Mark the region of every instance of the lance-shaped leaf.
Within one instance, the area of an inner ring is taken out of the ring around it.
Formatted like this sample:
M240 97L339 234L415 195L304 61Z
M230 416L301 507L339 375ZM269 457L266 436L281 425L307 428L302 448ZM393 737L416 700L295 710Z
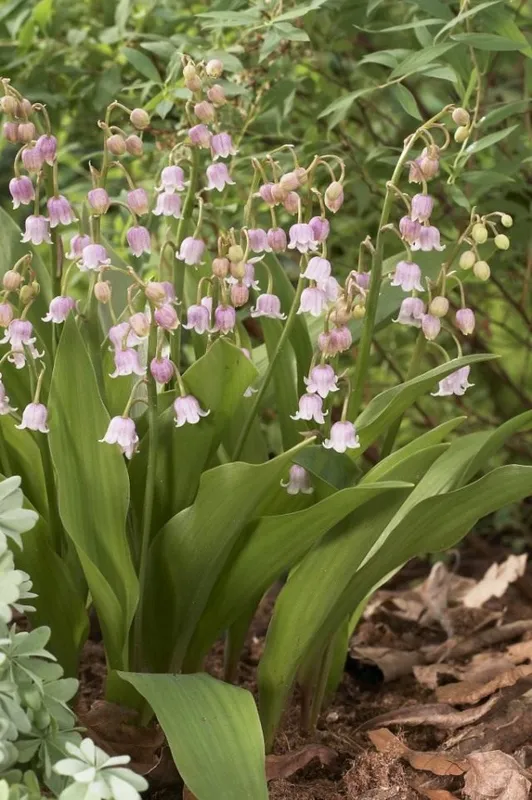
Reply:
M265 772L264 742L254 699L248 691L219 681L206 674L182 675L138 674L121 672L121 677L130 682L145 698L154 711L167 739L176 766L185 784L198 800L268 800L268 795Z
M368 530L373 526L374 535L384 521L383 510L375 510L380 520L358 518L355 525L341 536L332 534L323 545L309 553L292 576L279 596L268 632L265 649L259 669L260 708L267 746L270 746L286 700L301 661L312 648L335 632L344 620L382 579L417 554L445 549L457 543L480 518L510 503L520 500L532 491L532 467L509 466L497 469L472 484L451 492L427 498L416 505L400 522L365 566L358 568L369 548Z
M143 621L144 653L150 668L158 670L179 669L196 626L203 612L213 587L222 571L233 548L250 520L262 514L278 484L303 443L270 461L259 465L239 462L224 464L203 473L197 495L193 504L173 517L156 536L150 549L146 596Z
M98 442L106 433L109 417L100 396L94 371L84 344L73 317L65 323L57 351L50 392L50 446L57 479L59 511L64 528L74 543L82 565L103 632L108 657L111 667L121 667L127 664L127 641L129 629L137 603L138 586L126 534L126 519L129 503L129 483L124 458L117 447Z

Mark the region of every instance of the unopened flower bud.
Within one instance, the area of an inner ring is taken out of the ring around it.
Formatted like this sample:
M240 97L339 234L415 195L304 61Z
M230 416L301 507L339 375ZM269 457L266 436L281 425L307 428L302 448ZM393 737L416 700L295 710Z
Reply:
M126 150L129 154L137 157L143 155L143 144L142 140L139 136L135 134L131 134L126 138L125 142Z
M145 313L141 312L137 312L129 318L129 324L131 328L138 337L143 338L147 337L149 333L150 329L150 321Z
M183 68L183 76L185 80L189 80L197 75L197 72L195 66L192 62L188 62Z
M276 204L281 203L286 199L288 192L281 184L272 184L270 192L273 202Z
M200 92L202 88L202 83L201 78L196 73L193 77L185 79L185 86L190 92L195 93Z
M207 75L212 78L218 78L222 75L224 67L223 66L223 62L219 59L212 59L207 62L205 69Z
M214 259L212 263L212 274L221 279L225 278L228 275L230 266L228 258L220 257Z
M237 280L241 280L245 277L246 273L246 265L243 260L238 262L231 262L230 266L230 270L231 276Z
M346 325L352 319L351 304L341 297L336 303L333 311L331 315L331 321L340 326Z
M0 326L7 328L13 320L14 315L12 305L8 302L2 302L0 305ZM1 396L1 389L0 394Z
M446 297L442 296L434 297L429 306L429 313L436 317L444 317L448 313L449 307L449 302Z
M470 122L470 116L466 109L458 107L453 110L452 115L452 119L455 124L461 126L468 126Z
M211 122L215 117L215 110L211 103L206 101L202 101L195 104L194 107L194 112L196 116L201 122L206 123Z
M162 283L153 281L149 281L146 285L144 290L146 298L155 304L162 303L166 301L167 297L167 293L165 288Z
M4 138L8 141L12 143L18 142L18 129L19 125L15 122L5 122L3 126L3 132Z
M231 301L235 307L240 307L244 305L248 302L249 296L249 289L242 283L236 283L232 285L230 291Z
M494 239L494 243L497 248L503 250L507 250L510 246L510 241L508 237L504 234L497 234Z
M508 228L512 227L513 223L513 218L509 215L504 213L501 217L501 223L504 227Z
M18 105L16 98L12 95L6 95L1 98L0 102L0 106L3 112L12 116L13 116L17 113Z
M352 314L353 319L358 320L362 319L364 317L366 313L366 309L365 305L361 304L358 304L353 307Z
M469 128L466 126L459 126L456 130L454 134L454 138L455 142L459 143L459 144L464 142L468 138L469 134Z
M300 186L305 185L308 181L308 177L307 172L304 167L297 167L293 171L297 178Z
M455 317L456 325L464 335L468 335L472 334L475 328L475 314L470 308L462 308L457 311Z
M124 137L120 134L113 134L106 140L107 148L111 154L119 156L119 155L123 155L126 151L126 143Z
M20 290L20 300L23 305L27 305L29 303L34 299L35 295L34 290L32 285L26 284Z
M228 253L228 257L231 262L239 262L243 260L244 256L244 251L240 245L233 245L229 247Z
M111 285L109 281L104 281L98 280L94 287L94 295L99 303L106 304L110 301L111 297L112 290Z
M22 118L31 116L33 112L33 107L31 101L27 98L22 98L18 105L17 116Z
M298 213L299 207L299 197L297 193L293 191L289 191L287 195L283 201L283 205L287 212L293 215Z
M40 284L35 280L31 283L31 287L33 292L34 297L35 297L40 294L40 290L41 290Z
M489 265L486 261L478 261L474 264L473 271L475 276L479 279L486 282L489 278L491 273Z
M134 108L130 114L130 121L133 126L138 130L143 130L147 128L150 124L150 116L144 109L140 108Z
M7 291L17 291L21 284L23 280L22 275L15 270L9 270L4 273L2 280L3 286Z
M328 187L325 192L324 199L325 206L334 213L338 212L344 201L344 192L342 184L338 181L333 181Z
M221 106L226 103L226 99L225 92L222 86L216 84L207 90L207 95L208 99L216 106Z
M35 125L31 122L23 122L18 125L18 129L17 134L18 141L27 143L35 139L36 132Z
M471 235L474 241L479 244L486 242L488 235L488 231L483 223L477 223L472 227Z
M295 171L291 171L281 176L279 182L282 187L288 191L294 191L298 189L301 185L298 176Z
M469 250L461 254L459 261L459 267L466 270L472 268L476 261L476 256L473 250Z

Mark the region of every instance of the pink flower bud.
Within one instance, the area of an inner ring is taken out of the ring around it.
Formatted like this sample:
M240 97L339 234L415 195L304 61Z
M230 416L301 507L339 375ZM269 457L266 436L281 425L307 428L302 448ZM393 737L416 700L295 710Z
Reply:
M188 330L194 330L197 334L201 335L208 330L210 322L210 313L209 308L202 304L192 304L187 311L187 324L183 325L184 328Z
M8 121L3 124L3 135L6 140L12 143L18 143L18 129L19 125L15 122Z
M212 136L211 141L211 151L214 161L221 157L222 158L226 158L231 155L236 155L238 151L233 147L231 136L226 133L220 133Z
M207 123L213 121L215 117L215 110L212 104L206 101L202 101L195 104L194 107L194 112L197 118L203 123Z
M108 256L105 247L99 244L89 244L83 248L81 262L79 266L80 271L98 271L102 266L106 266L110 264L111 260Z
M436 339L441 329L441 319L430 314L424 314L421 319L421 327L426 339L430 341Z
M337 343L332 331L322 331L318 337L318 348L323 355L327 357L334 357L339 352L338 350Z
M73 210L67 198L62 195L50 197L47 202L47 205L49 217L50 227L53 228L60 224L68 225L77 220Z
M146 191L142 188L136 188L136 189L129 191L127 195L127 205L134 214L141 215L147 214L149 210L149 199Z
M176 165L170 165L162 169L161 176L161 186L157 187L157 191L163 191L167 193L172 193L182 191L185 189L184 178L184 173L182 168Z
M146 284L144 291L146 298L153 303L157 305L162 304L167 302L167 292L166 288L161 282L151 281Z
M287 239L285 231L281 228L272 228L268 230L267 237L267 244L272 251L277 253L285 251L287 247Z
M286 319L286 315L281 312L281 306L280 299L274 294L265 293L258 296L256 302L256 306L251 309L251 317L264 317L282 320Z
M215 84L207 91L207 96L210 101L216 106L221 106L226 103L226 99L225 92L222 86Z
M315 256L310 259L302 276L310 280L318 282L326 281L331 276L331 265L329 261L321 257Z
M313 367L309 374L309 378L304 378L308 393L318 393L322 398L326 398L330 392L335 392L339 390L337 383L337 377L333 369L330 365L324 364Z
M43 216L30 215L25 222L25 232L22 237L21 241L25 243L30 242L35 245L39 245L43 243L51 244L51 241L49 229L49 221Z
M419 237L422 227L420 223L407 216L403 216L399 222L399 230L403 239L411 244L416 241Z
M119 156L125 154L126 150L126 145L124 137L120 134L113 134L106 140L106 145L109 152L114 155Z
M271 185L270 193L273 200L274 204L278 204L284 201L288 194L287 190L279 184L277 183Z
M21 176L12 178L9 183L9 189L13 202L13 208L16 209L21 205L28 205L34 200L35 194L33 184L30 178L26 176Z
M297 193L291 190L286 196L282 202L284 207L287 212L293 215L298 213L299 207L299 197Z
M179 325L179 321L176 310L172 305L165 304L155 309L154 318L157 325L165 330L172 331L176 329Z
M290 227L289 233L290 241L287 249L296 249L301 253L307 253L309 250L314 252L317 248L317 243L313 237L313 231L309 224L303 223L296 223Z
M279 184L288 192L293 191L299 189L301 185L298 174L294 171L293 171L283 174L279 180Z
M210 410L204 411L195 397L191 395L179 397L174 401L174 406L176 427L180 427L187 423L190 424L195 424L199 423L201 417L206 417L210 412Z
M9 326L13 319L13 309L10 303L6 302L2 302L0 305L0 326L6 328Z
M208 181L207 190L217 189L220 193L224 189L226 185L233 185L236 183L232 179L225 164L221 163L216 163L208 166L206 172Z
M197 265L201 263L201 259L205 248L205 244L203 240L192 237L186 237L181 244L179 252L176 252L176 259L183 261L188 265Z
M320 243L325 241L328 237L330 230L330 226L329 222L325 217L315 216L310 220L309 225L312 229L313 235L315 241Z
M90 237L86 235L75 234L70 241L70 251L65 255L69 259L75 260L82 256L83 249L91 243Z
M21 160L26 170L31 173L38 173L42 169L44 158L43 160L42 151L37 146L24 148L22 151Z
M249 296L249 288L242 283L237 282L231 285L230 293L231 301L235 307L240 307L244 305L248 302Z
M432 212L434 202L432 196L425 194L417 194L412 197L411 212L411 217L413 221L424 222L428 220Z
M18 108L16 114L21 118L27 118L31 116L34 110L31 101L27 98L22 98L18 104Z
M455 320L457 326L464 335L469 335L474 332L476 321L474 312L468 308L461 308L456 313Z
M289 479L287 482L281 481L281 486L286 489L287 494L292 495L296 495L300 493L307 494L311 494L315 491L312 486L309 473L302 467L294 463L290 468L289 473Z
M19 142L28 143L35 139L36 131L35 126L33 122L21 122L18 126L17 137Z
M14 426L18 429L27 429L44 433L48 433L49 429L47 425L48 409L41 403L29 403L23 411L21 424Z
M219 332L222 334L226 334L232 332L236 324L236 317L235 310L232 306L220 304L215 310L215 316L214 314L215 323L212 332Z
M207 75L212 78L218 78L222 75L223 71L223 62L219 59L212 59L207 62L205 69Z
M189 129L188 134L192 145L205 149L209 148L211 145L212 135L206 125L199 124Z
M230 266L229 261L227 258L220 257L213 260L212 265L212 271L213 275L222 279L226 277L228 274Z
M334 449L336 452L343 453L348 449L354 449L360 447L359 441L354 424L348 421L339 421L332 425L330 433L330 438L325 439L322 446L327 449Z
M267 183L260 186L258 193L261 198L267 205L272 206L276 205L276 201L273 197L272 193L273 183Z
M108 281L102 281L100 280L96 282L94 289L94 295L99 303L106 304L110 301L112 292L111 285Z
M135 257L139 257L144 253L151 254L151 243L149 231L143 226L133 226L127 230L126 236L130 249Z
M319 424L324 424L325 421L323 409L323 399L316 393L311 394L308 393L301 396L299 400L299 408L295 415L290 415L293 420L304 420L309 421L313 420Z
M343 325L335 328L332 331L332 336L337 348L337 352L343 352L349 349L352 345L353 341L351 332L347 326Z
M50 303L49 310L46 315L42 319L46 322L52 322L56 324L64 323L69 313L75 308L76 302L73 297L65 296L59 296L52 299Z
M130 317L128 322L133 331L140 339L144 339L149 335L150 327L150 321L146 314L142 312L137 312Z
M2 111L6 114L13 116L17 115L18 107L18 103L16 99L13 95L4 95L0 100L0 106Z
M87 197L89 205L97 215L102 215L106 213L110 204L110 199L106 190L100 186L89 191Z
M51 135L42 135L37 140L36 146L37 146L41 154L43 160L51 166L52 166L55 160L57 151L57 140L55 136Z
M164 192L158 194L156 206L152 213L157 216L173 217L177 219L181 219L181 199L180 195L164 191Z
M134 421L128 417L118 416L112 418L110 422L104 438L98 441L110 444L118 444L123 454L130 460L136 451L139 440L136 430Z
M423 150L418 160L418 164L425 179L429 180L437 175L439 171L439 153L438 148L434 146L430 146L423 149Z
M342 184L337 181L333 181L328 187L325 192L324 199L325 206L332 212L335 213L340 209L344 201L344 193Z
M140 108L135 108L131 111L129 119L132 125L138 130L143 130L147 128L150 124L150 116L144 109Z
M268 242L268 237L266 231L263 229L258 228L256 229L248 229L247 234L250 248L254 253L271 252L271 248Z
M142 156L144 148L142 139L138 135L134 134L130 134L125 140L125 144L127 153L133 156L139 157Z
M174 366L171 360L165 356L160 358L153 358L150 364L150 372L156 382L163 385L168 383L174 377Z

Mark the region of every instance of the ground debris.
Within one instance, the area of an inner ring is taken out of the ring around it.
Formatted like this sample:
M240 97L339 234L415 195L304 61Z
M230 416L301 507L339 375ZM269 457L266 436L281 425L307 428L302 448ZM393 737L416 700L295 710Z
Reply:
M266 758L266 777L268 781L283 779L289 777L306 766L314 759L318 759L322 765L330 765L337 759L337 753L331 748L321 745L316 745L307 746L295 751L290 751L281 755L268 755Z
M462 711L458 711L450 705L442 703L410 706L377 716L362 725L359 730L364 731L390 725L412 726L421 725L430 725L445 730L454 730L475 723L491 710L497 701L497 697L493 697L480 706Z
M500 751L472 753L467 759L469 766L465 779L464 790L470 800L527 800L531 784L518 763L512 756Z

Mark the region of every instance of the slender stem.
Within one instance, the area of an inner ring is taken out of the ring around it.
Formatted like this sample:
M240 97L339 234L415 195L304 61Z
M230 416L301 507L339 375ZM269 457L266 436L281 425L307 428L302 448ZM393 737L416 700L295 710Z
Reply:
M426 340L424 334L420 331L418 335L408 370L406 376L406 381L410 380L418 374L420 370L420 366L426 347ZM380 456L381 460L391 453L393 449L397 435L399 431L403 417L401 414L392 424L388 430L382 448Z
M176 247L179 249L186 232L186 229L191 218L194 205L194 201L199 170L199 151L196 147L192 152L192 159L189 185L181 217L178 227L176 237ZM185 263L179 262L176 268L174 276L174 286L177 299L182 302L177 307L177 314L180 323L183 306L183 300L185 276ZM174 332L172 347L172 358L177 367L180 368L181 342L181 323Z
M157 387L154 378L149 374L148 381L148 453L143 511L139 568L139 602L134 622L133 637L133 655L135 669L142 670L142 632L143 610L146 587L148 556L151 534L152 519L155 490L157 443ZM150 332L148 351L148 364L155 355L157 347L157 328L153 326Z
M315 730L322 707L328 680L334 651L335 637L332 637L326 646L323 652L318 671L316 684L313 694L309 718L310 732Z
M257 393L254 398L253 404L247 418L244 423L233 456L233 460L237 461L241 454L263 397L271 379L279 356L283 350L289 338L296 316L301 296L305 283L305 279L300 275L296 289L292 305L276 348L270 361L262 383Z

